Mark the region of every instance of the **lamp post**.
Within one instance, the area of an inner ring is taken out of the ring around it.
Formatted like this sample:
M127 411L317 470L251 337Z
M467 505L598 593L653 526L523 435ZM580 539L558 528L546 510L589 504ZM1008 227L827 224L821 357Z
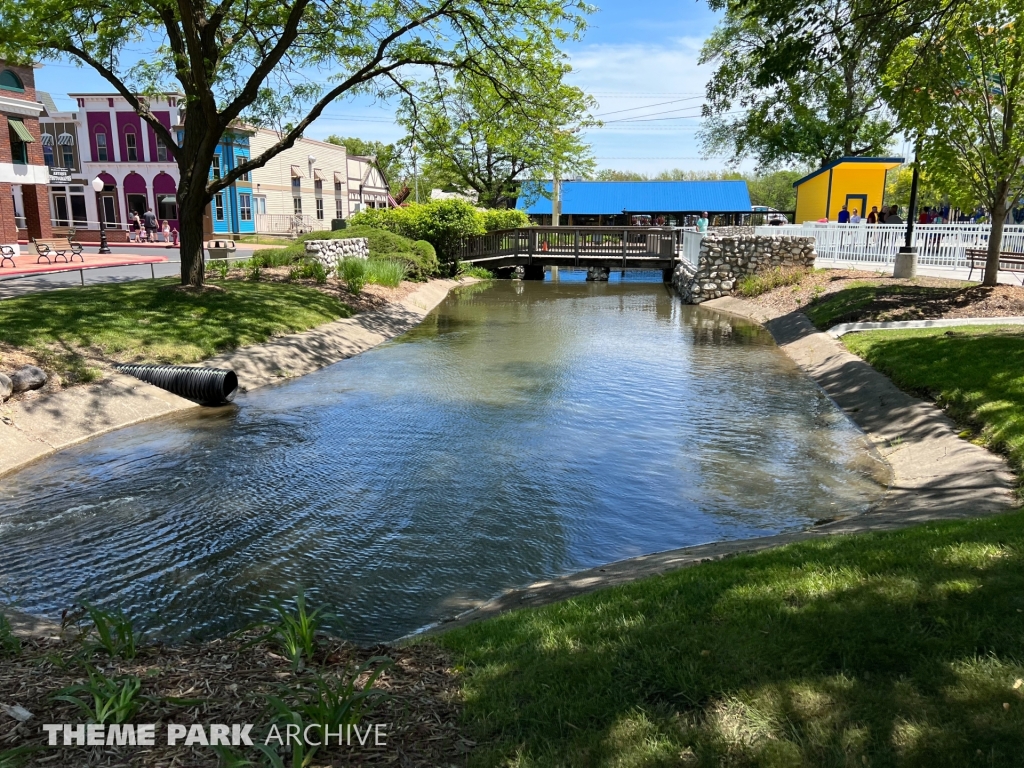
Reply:
M105 218L102 203L102 199L98 196L103 190L105 185L103 181L100 177L95 177L91 183L92 187L97 194L100 229L100 243L99 254L110 254L111 252L108 244L105 226Z
M916 277L917 261L917 249L914 245L914 231L919 183L919 172L920 162L917 147L921 144L919 136L915 150L915 154L912 175L912 179L906 226L905 245L899 249L894 265L893 277L907 279Z

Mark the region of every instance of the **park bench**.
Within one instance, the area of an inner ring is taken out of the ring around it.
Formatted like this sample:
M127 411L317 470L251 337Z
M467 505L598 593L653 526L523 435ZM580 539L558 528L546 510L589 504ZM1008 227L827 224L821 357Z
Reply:
M1024 253L1001 251L999 259L999 270L1016 274L1024 286L1024 277L1019 277L1024 274ZM969 281L975 268L979 269L981 273L981 279L984 279L984 275L987 265L987 250L975 249L967 249L965 253L970 262Z
M15 267L16 265L13 259L15 252L11 246L0 245L0 267L4 267L4 262L10 261L10 267Z
M82 246L67 239L63 240L55 239L32 239L38 255L37 264L44 259L49 263L55 263L62 258L66 264L77 256L84 264L84 258L82 254ZM68 255L69 251L71 254L70 261Z

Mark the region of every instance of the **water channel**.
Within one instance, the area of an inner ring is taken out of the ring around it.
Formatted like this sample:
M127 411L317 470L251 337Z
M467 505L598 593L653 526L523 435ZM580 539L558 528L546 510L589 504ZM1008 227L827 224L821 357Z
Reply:
M861 435L757 326L681 304L658 280L587 284L564 273L561 283L500 282L460 289L407 335L314 374L240 396L235 406L149 422L86 442L0 481L0 597L27 611L55 615L80 598L123 607L143 626L167 638L202 637L243 626L304 587L310 601L336 614L332 628L359 642L391 640L517 585L619 559L692 544L798 529L820 518L861 512L881 496Z

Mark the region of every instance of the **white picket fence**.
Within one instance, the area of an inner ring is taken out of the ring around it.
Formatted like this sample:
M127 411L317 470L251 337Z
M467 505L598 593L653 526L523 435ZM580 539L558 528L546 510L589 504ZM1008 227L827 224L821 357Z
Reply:
M894 263L896 255L905 242L906 224L885 225L818 223L809 222L802 225L762 226L755 228L755 234L771 236L813 236L816 240L816 251L818 260L855 264L889 265ZM918 264L924 266L955 268L969 268L965 251L988 248L990 224L953 224L914 225L914 244L918 249ZM1024 254L1024 225L1007 225L1004 229L1001 250Z
M680 257L696 269L699 264L699 260L701 245L705 235L694 230L686 229L681 232L681 240Z

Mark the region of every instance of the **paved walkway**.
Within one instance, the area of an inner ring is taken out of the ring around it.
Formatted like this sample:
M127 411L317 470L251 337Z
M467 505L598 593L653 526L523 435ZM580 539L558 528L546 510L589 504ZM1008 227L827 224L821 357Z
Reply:
M153 418L197 408L196 404L129 376L111 372L101 382L0 406L0 477L42 457L101 434ZM415 326L461 282L452 280L435 280L420 287L400 302L380 310L333 322L306 332L275 338L263 344L243 348L206 361L199 365L234 368L243 390L250 390L265 384L308 373L366 350Z
M700 306L765 323L783 351L801 367L862 430L891 470L890 487L880 503L864 514L827 522L803 531L739 541L718 542L643 556L540 582L504 594L430 630L434 632L465 625L517 608L548 604L612 586L743 552L754 552L820 536L896 529L931 521L972 517L1005 512L1016 506L1014 494L1015 479L1003 459L958 437L958 428L939 409L899 390L888 378L848 351L828 334L817 331L804 314L795 312L779 317L766 317L744 300L726 297L704 303Z
M71 270L107 268L141 264L160 263L169 261L167 255L154 253L130 253L126 252L106 254L91 253L85 252L81 260L37 263L37 258L23 251L21 256L15 257L15 267L8 266L0 268L0 280L17 275L36 275L41 276L51 273L65 272Z

